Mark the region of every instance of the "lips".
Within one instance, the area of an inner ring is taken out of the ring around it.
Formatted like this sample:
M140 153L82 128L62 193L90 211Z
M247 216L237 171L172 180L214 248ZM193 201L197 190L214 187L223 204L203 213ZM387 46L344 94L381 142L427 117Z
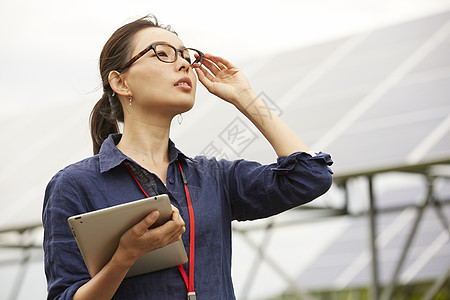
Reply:
M192 88L192 84L191 80L187 77L184 77L182 78L175 83L174 86L179 87L187 87Z

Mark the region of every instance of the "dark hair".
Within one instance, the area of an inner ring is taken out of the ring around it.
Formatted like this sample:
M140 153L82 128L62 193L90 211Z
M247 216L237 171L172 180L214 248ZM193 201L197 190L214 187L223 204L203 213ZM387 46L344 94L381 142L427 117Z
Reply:
M127 61L131 58L131 53L133 49L133 39L136 33L143 29L151 27L158 27L169 31L176 34L170 27L159 24L155 16L151 15L147 15L121 27L113 33L104 46L100 56L99 65L103 88L103 94L101 98L94 107L90 115L90 124L91 136L93 143L93 150L94 154L98 153L103 142L111 133L119 133L118 122L123 122L124 118L122 106L117 96L113 92L109 83L108 78L110 72L115 70L117 71L122 70Z

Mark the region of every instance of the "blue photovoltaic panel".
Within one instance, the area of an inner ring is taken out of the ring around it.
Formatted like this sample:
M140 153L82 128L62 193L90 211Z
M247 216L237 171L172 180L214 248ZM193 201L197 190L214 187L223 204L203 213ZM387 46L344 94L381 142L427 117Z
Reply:
M328 248L304 271L297 278L299 285L311 290L329 289L337 287L341 289L368 285L371 281L371 265L369 260L365 259L360 260L364 265L355 264L361 255L370 255L368 250L369 242L367 238L368 232L368 219L362 216L355 219L351 226L335 240L333 244ZM431 280L444 272L450 261L450 244L447 240L432 257L421 257L426 249L433 243L437 242L439 236L443 231L443 227L434 210L427 208L418 227L418 231L414 239L402 269L403 275L411 271L410 267L420 259L425 259L423 266L413 275L413 281L424 280ZM415 215L415 211L411 211L407 222L399 233L394 236L384 247L380 248L378 253L379 259L379 275L382 284L388 284L392 278L393 272L411 228ZM384 230L391 230L399 213L394 212L378 216L378 227L379 235L385 234ZM341 287L340 282L350 266L358 271L350 276L345 285ZM443 212L450 219L450 208L446 207Z
M261 65L254 74L249 74L252 87L257 91L263 91L276 102L283 96L285 92L291 89L295 84L304 79L304 77L326 57L331 54L334 50L342 44L346 40L338 40L315 46L306 49L302 49L280 54L266 60L262 58L258 61ZM301 98L295 100L302 102Z
M269 59L251 81L254 86L263 90L275 102L279 102L284 118L302 137L309 145L313 145L341 123L346 124L345 130L339 132L327 143L319 149L332 153L336 162L334 169L336 175L401 165L409 163L409 155L450 113L450 97L449 36L436 43L428 40L448 22L450 13L435 16L375 31L362 36L344 55L326 67L319 65L337 52L350 38L292 52ZM447 143L442 139L434 142L429 151L418 158L428 160L433 158L433 154L438 152L441 159ZM361 111L355 119L348 115L355 107L375 97L373 102ZM298 93L292 92L310 78L311 73L317 72L317 68L322 72L305 88ZM425 46L431 49L428 54L415 61L416 57L422 52L417 50ZM256 143L248 148L248 153L258 153L260 143ZM293 59L289 64L280 58ZM399 73L401 77L394 77L394 83L391 75ZM377 94L380 87L384 90L381 94ZM450 149L446 157L450 159ZM409 69L404 73L405 66Z
M333 169L337 178L340 174L362 173L366 171L401 167L410 164L412 154L420 147L426 150L418 156L416 163L433 160L450 161L450 130L445 125L450 115L450 31L443 27L450 19L449 12L371 32L348 53L332 66L301 94L302 106L292 100L285 109L285 117L309 144L316 142L332 128L347 118L347 113L369 97L375 99L322 149L331 153L335 162ZM347 229L297 277L300 287L312 290L366 286L372 282L369 235L369 219L365 216L353 218ZM450 262L450 244L448 236L443 238L444 228L433 206L428 206L423 216L401 271L400 282L431 280L438 277L447 269ZM377 215L376 224L378 236L385 239L384 243L379 240L379 276L382 284L388 284L392 279L392 275L418 211L407 209ZM404 206L421 204L427 192L427 184L424 178L421 184L392 186L381 191L375 189L375 206L380 210ZM448 201L450 197L450 182L444 180L435 185L435 194L438 201ZM447 222L450 218L450 207L444 204L442 210ZM438 31L441 38L430 43L430 37L437 36ZM373 93L380 87L384 89L382 93ZM421 54L424 49L428 49L425 55ZM392 78L392 73L401 75ZM430 145L421 145L426 140Z

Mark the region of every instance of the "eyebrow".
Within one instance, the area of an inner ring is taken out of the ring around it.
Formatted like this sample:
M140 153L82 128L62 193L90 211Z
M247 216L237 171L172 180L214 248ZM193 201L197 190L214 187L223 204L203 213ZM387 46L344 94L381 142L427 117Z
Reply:
M155 43L162 43L167 44L173 46L178 49L186 48L182 43L181 47L175 46L177 45L172 45L172 44L166 41L155 41L151 43L147 46L147 48L151 46L150 45L154 44Z

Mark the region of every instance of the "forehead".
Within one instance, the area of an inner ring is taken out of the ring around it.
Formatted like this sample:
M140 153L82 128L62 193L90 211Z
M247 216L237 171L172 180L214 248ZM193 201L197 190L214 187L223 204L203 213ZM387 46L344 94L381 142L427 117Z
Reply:
M178 37L178 36L164 29L156 27L152 27L143 29L136 33L134 40L135 45L132 56L138 53L150 45L155 42L166 42L178 48L184 48L182 41Z

